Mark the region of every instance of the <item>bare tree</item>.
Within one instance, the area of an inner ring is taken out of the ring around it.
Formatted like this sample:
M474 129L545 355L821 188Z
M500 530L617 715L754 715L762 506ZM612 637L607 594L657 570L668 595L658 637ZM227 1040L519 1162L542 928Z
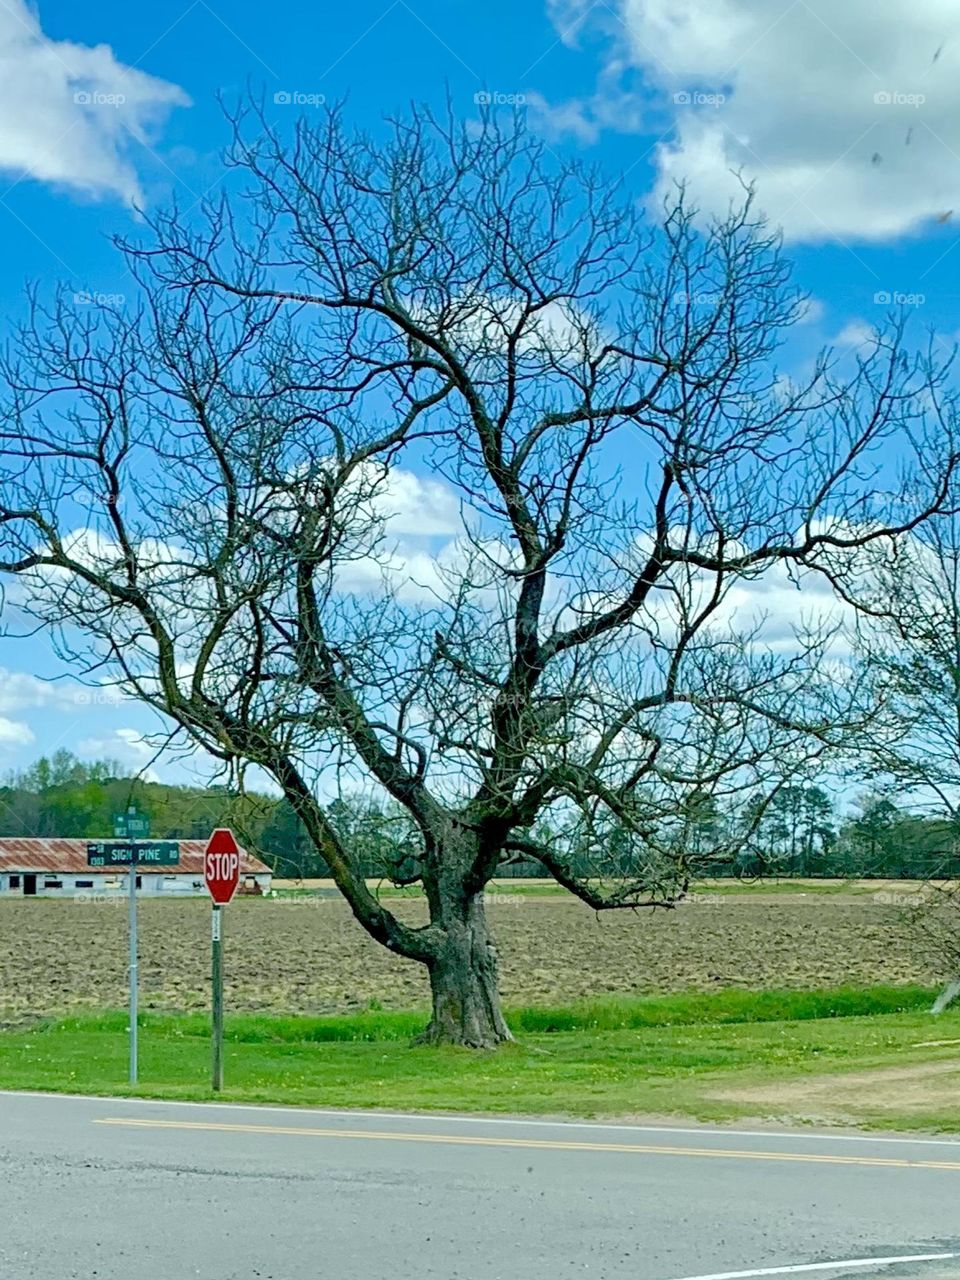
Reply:
M886 715L885 731L864 744L863 757L871 775L886 785L905 791L928 811L955 821L960 817L960 516L952 512L917 528L908 536L860 551L836 581L856 609L855 644L857 656L873 686L875 700L884 704Z
M932 1006L932 1013L938 1014L943 1012L960 997L960 901L960 889L955 881L931 881L918 894L907 915L906 923L933 964L937 966L946 983Z
M362 926L381 944L428 967L434 1008L425 1039L486 1047L507 1038L482 889L510 857L533 857L567 889L598 909L672 903L687 884L689 816L777 786L837 742L864 713L856 683L834 678L829 627L808 625L786 643L737 601L766 581L818 573L824 554L871 545L913 528L942 506L956 457L945 371L929 357L906 358L897 324L849 369L825 354L802 386L781 378L772 362L779 341L803 310L776 242L745 207L700 232L680 193L653 231L616 187L579 165L554 162L515 119L466 128L422 112L395 123L385 143L349 133L335 111L281 139L254 106L235 120L230 162L246 185L193 222L175 211L155 218L149 243L121 246L140 289L137 307L77 313L66 298L35 310L6 363L4 568L19 577L20 606L54 628L66 657L151 704L226 765L266 770L290 800ZM430 920L414 928L380 902L320 804L331 775L402 805L418 833L401 877L422 882ZM397 533L398 491L428 471L454 500L459 536L433 546L425 510L420 554L410 557ZM904 500L895 520L885 514L892 447L904 462ZM615 836L622 875L593 876Z
M934 1007L939 1012L960 994L960 889L945 870L954 866L960 832L960 517L954 511L913 530L910 535L859 552L836 581L856 609L856 652L866 681L872 686L874 703L884 712L860 750L863 770L884 788L909 797L915 807L944 820L945 847L940 850L941 868L932 869L928 886L907 918L950 982Z

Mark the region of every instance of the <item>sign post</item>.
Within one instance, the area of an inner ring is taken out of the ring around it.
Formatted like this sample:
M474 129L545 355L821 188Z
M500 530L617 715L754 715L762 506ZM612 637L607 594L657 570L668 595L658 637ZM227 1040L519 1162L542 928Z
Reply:
M138 1079L138 955L137 872L138 862L148 865L177 865L179 861L179 841L141 841L136 838L149 836L149 817L138 815L135 806L131 805L126 812L114 815L113 823L116 840L87 843L87 864L92 867L128 867L129 973L129 1082L136 1085Z
M223 981L222 958L222 906L214 901L212 908L212 1008L212 1087L215 1092L221 1091L223 1086Z
M129 988L129 1082L135 1085L138 1081L138 925L137 902L137 870L135 846L129 844L128 883ZM126 812L114 816L114 835L127 840L135 834L149 834L149 818L138 818L135 806L130 805Z
M205 883L213 901L211 928L212 954L212 1088L217 1093L223 1088L223 1013L222 908L230 902L239 884L240 872L240 850L230 829L218 828L212 834L206 846L204 861L204 873Z
M129 1013L130 1031L129 1054L129 1083L136 1084L138 1080L138 931L136 875L137 868L135 860L131 860L128 869L129 967Z

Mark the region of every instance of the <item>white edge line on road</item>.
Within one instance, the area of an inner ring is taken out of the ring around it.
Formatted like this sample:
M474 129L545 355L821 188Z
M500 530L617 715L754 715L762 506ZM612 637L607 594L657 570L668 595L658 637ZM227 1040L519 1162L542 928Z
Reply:
M857 1134L808 1133L802 1130L764 1130L752 1131L707 1126L695 1127L635 1125L585 1121L556 1121L487 1115L462 1115L438 1112L388 1112L375 1109L343 1109L244 1103L187 1101L116 1095L92 1095L20 1090L0 1090L0 1098L15 1097L117 1104L127 1104L194 1109L208 1108L265 1113L275 1112L305 1116L311 1115L378 1120L428 1121L438 1123L477 1124L528 1127L543 1127L562 1130L579 1129L645 1133L675 1134L717 1138L738 1137L784 1141L811 1141L949 1147L960 1147L960 1139L938 1139L918 1137ZM707 1280L695 1277L690 1280Z
M884 1267L916 1262L920 1263L954 1259L960 1255L952 1253L847 1260L795 1265L733 1272L718 1273L686 1278L686 1280L748 1280L752 1278L809 1273L818 1271L847 1270L872 1266Z

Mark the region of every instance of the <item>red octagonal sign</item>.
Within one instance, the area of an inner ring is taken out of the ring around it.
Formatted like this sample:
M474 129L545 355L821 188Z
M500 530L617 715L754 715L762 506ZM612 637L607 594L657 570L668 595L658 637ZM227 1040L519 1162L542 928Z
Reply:
M219 828L212 833L206 847L204 861L204 874L206 886L215 903L222 906L230 902L238 886L240 877L240 851L231 829Z

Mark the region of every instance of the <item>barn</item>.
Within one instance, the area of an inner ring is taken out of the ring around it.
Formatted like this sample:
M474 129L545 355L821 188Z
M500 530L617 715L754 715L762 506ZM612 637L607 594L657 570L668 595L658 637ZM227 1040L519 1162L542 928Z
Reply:
M122 895L128 891L128 874L125 868L99 868L87 866L87 840L70 838L43 839L39 838L0 837L0 896L45 896L77 898ZM204 893L203 858L206 842L202 840L180 840L180 863L175 867L140 866L137 870L137 888L144 895L154 896ZM238 894L264 894L270 889L273 874L267 864L241 848L241 876Z

